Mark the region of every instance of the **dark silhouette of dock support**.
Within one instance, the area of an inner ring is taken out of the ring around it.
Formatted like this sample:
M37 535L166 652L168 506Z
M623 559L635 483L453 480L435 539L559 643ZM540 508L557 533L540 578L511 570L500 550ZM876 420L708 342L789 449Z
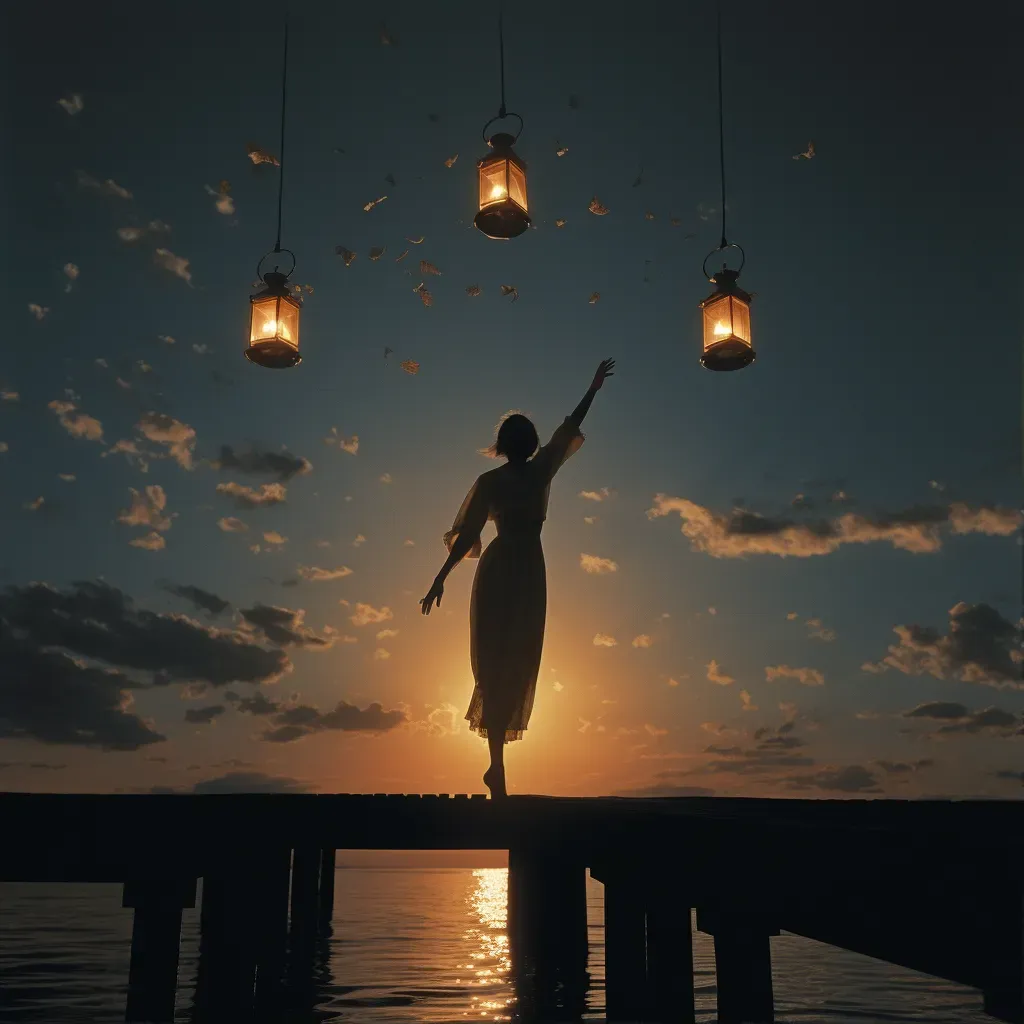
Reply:
M336 862L336 850L332 848L323 848L320 852L318 915L317 930L319 935L329 935L331 930L331 924L333 917Z
M121 906L134 909L132 938L125 1020L129 1022L173 1022L179 956L182 910L196 906L196 878L186 879L158 879L125 881Z
M646 941L649 1020L658 1024L695 1024L695 1013L691 909L692 903L676 878L646 878Z
M238 865L223 867L204 875L200 917L200 954L196 987L197 1010L203 1019L214 1019L220 1015L242 1015L251 1011L254 999L257 955L259 944L259 895L255 890L259 875Z
M318 929L320 906L319 902L321 865L321 849L312 845L302 845L294 848L292 852L289 941L289 970L303 972L312 956Z
M779 930L766 915L738 910L697 909L697 928L714 937L718 1002L718 1019L721 1024L771 1024L774 1020L774 1004L770 944L770 936L779 935Z

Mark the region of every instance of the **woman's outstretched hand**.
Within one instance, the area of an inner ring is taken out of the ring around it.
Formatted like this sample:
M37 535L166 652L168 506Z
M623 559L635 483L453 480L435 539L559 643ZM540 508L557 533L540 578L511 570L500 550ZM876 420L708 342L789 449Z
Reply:
M439 608L444 590L443 582L436 578L427 594L421 601L421 606L422 614L429 615L431 608L435 601Z
M591 390L596 391L600 390L606 378L614 375L612 371L615 365L615 359L606 359L601 362L596 372L591 385Z

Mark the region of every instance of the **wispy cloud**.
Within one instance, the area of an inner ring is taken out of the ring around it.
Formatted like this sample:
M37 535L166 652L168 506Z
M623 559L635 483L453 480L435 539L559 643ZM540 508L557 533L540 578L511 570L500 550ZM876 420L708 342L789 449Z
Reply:
M601 633L596 633L592 641L594 646L612 647L616 646L618 642L614 637Z
M597 502L601 502L609 498L613 492L607 487L603 487L596 491L588 490L583 490L579 492L578 496L585 499Z
M654 641L650 635L645 634L641 634L633 638L632 645L635 648L649 648L653 645Z
M152 531L143 536L135 538L129 541L130 546L152 551L161 550L166 547L166 542L164 537L159 533Z
M166 457L172 458L182 468L188 470L193 469L192 454L196 441L196 431L190 426L168 415L151 411L142 415L135 428L148 440L166 447Z
M331 569L323 568L314 566L310 567L300 565L297 569L297 574L304 579L311 581L327 581L339 579L346 577L352 574L353 570L346 566L342 566Z
M386 606L378 609L367 603L357 602L355 606L355 611L350 617L350 621L357 626L362 626L379 623L393 619L393 614L390 608Z
M98 419L78 411L76 405L69 401L55 400L48 403L48 407L56 414L61 424L71 436L92 441L102 441L103 432L101 423Z
M128 200L133 198L132 193L128 190L109 178L102 182L80 169L77 173L77 181L80 187L90 189L108 195Z
M249 509L267 507L281 503L286 500L287 492L286 487L280 483L273 483L263 484L258 490L233 482L217 484L216 491L232 499L238 507Z
M706 666L708 680L719 685L730 685L736 680L722 671L717 661L713 659Z
M243 532L248 530L248 525L238 518L234 517L223 517L218 520L217 526L224 532Z
M604 574L616 572L618 568L617 563L610 559L590 554L580 554L580 567L586 572L590 574Z
M171 528L172 518L163 514L167 504L166 494L160 485L150 485L140 492L130 487L131 501L129 508L121 510L117 519L119 523L129 526L148 526L157 531L165 531Z
M28 303L28 309L37 321L42 321L48 315L50 311L49 307L45 307L35 303Z
M81 94L73 93L70 97L57 99L57 103L68 115L73 116L81 112L84 107L84 102Z
M824 685L824 675L817 669L805 667L792 667L785 664L775 666L765 666L766 681L771 682L781 678L792 678L806 686L815 686Z
M191 284L192 275L189 268L190 260L186 258L177 256L169 250L164 248L156 248L154 255L154 259L157 265Z

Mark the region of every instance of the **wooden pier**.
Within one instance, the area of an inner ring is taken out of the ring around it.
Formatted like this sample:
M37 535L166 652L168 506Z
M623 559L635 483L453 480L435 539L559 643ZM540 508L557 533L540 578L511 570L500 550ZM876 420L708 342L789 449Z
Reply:
M200 970L196 996L197 1020L269 1018L308 983L332 908L336 849L508 849L511 964L522 993L537 992L540 1019L572 1019L583 1010L587 949L585 871L605 886L606 1001L608 1021L692 1022L694 1018L690 908L696 908L698 928L714 937L720 1024L773 1021L771 937L784 930L979 989L988 1015L1010 1024L1024 1024L1024 801L802 801L710 798L648 799L512 797L500 803L475 796L339 795L51 795L0 793L0 881L100 881L124 883L123 906L135 908L126 1007L128 1021L172 1021L182 908L195 906L198 879L202 879Z

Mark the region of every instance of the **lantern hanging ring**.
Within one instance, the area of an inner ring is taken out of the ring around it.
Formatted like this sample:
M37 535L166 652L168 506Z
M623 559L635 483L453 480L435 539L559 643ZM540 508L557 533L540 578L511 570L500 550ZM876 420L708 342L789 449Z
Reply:
M271 256L286 252L291 258L292 262L290 269L283 275L285 279L289 278L294 271L296 264L296 259L293 252L287 248L275 247L261 258L257 266L257 277L261 280L265 279L261 269L264 262ZM278 267L275 266L273 272L278 273Z
M707 270L707 263L710 258L716 254L730 248L734 248L738 249L741 255L741 260L739 268L735 272L738 278L745 264L745 253L742 247L737 243L724 243L709 253L705 258L702 267L704 275L708 280L713 282L713 278L709 277Z
M505 111L503 106L500 112L486 123L482 131L482 136L485 143L489 143L490 139L488 131L491 125L500 120L513 117L519 121L520 127L513 139L513 145L517 142L524 128L524 122L522 117L518 113Z

